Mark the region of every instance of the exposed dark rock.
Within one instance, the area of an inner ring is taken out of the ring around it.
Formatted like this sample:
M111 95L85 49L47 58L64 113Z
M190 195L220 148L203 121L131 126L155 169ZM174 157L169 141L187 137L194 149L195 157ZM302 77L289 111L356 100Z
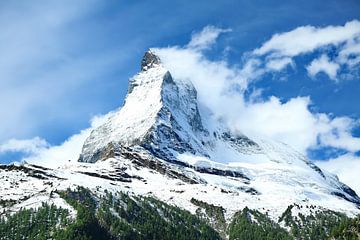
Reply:
M224 170L213 168L209 168L195 167L191 167L193 168L197 171L201 173L205 173L217 175L222 176L226 176L230 177L241 178L246 180L250 180L246 175L237 171Z
M349 196L343 193L335 191L336 192L332 192L331 194L339 197L355 204L360 208L360 199L356 194L354 191L355 195L356 196L351 195ZM349 188L352 192L354 190L352 190Z
M239 187L238 189L245 192L250 194L253 195L260 195L260 191L259 193L256 189L249 187Z
M142 61L141 62L141 70L144 71L148 70L148 69L153 67L155 65L159 65L161 63L160 59L153 51L149 50L144 54Z
M80 154L79 162L86 162L93 163L99 161L106 160L106 159L115 157L116 146L112 143L109 143L106 147L101 149L97 149L95 153L91 155L88 155Z
M326 179L326 178L324 174L320 168L318 167L313 163L309 161L307 161L306 164L311 167L311 168L317 172L325 179Z
M116 175L109 175L101 174L93 172L85 172L79 171L77 172L83 174L88 175L94 177L96 177L113 181L128 182L130 183L132 177L129 175L125 173L119 173Z
M225 132L223 133L222 134L222 139L226 141L231 143L232 145L233 146L237 148L246 148L250 147L255 148L258 150L260 150L260 148L257 143L256 143L244 135L240 136L238 136L234 135L229 132Z
M0 165L0 169L7 171L20 171L24 172L28 176L44 180L53 178L60 179L64 179L48 173L42 170L36 169L31 167L27 167L23 165L17 165L11 164L9 165ZM42 167L36 166L38 168L47 169ZM28 165L31 166L33 165Z

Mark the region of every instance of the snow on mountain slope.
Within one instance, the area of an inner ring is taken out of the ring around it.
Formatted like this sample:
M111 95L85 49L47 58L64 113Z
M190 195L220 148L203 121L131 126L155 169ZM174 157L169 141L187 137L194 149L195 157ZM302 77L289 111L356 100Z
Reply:
M11 207L2 207L4 211L13 211L27 201L31 207L41 197L53 195L51 199L58 199L53 191L78 186L85 186L100 195L106 190L115 192L123 191L139 195L150 195L171 204L177 205L194 213L197 207L190 202L192 198L223 207L229 220L234 213L246 207L258 210L277 220L288 206L295 203L302 206L315 206L320 209L329 209L342 212L352 216L359 213L360 200L356 193L342 183L333 175L323 171L299 153L285 144L256 136L246 136L240 133L234 134L221 123L204 113L200 114L196 90L188 80L173 79L154 52L148 51L142 61L141 72L130 79L128 93L123 107L112 115L107 122L93 131L84 144L79 162L65 165L57 169L44 169L31 165L10 169L6 167L0 168L1 177L11 178L11 185L0 185L1 199L12 201ZM308 214L310 210L304 207L303 214Z
M124 155L95 163L78 163L67 165L55 170L50 169L45 170L33 165L25 165L18 169L14 168L6 170L0 169L0 178L8 179L8 184L0 185L1 199L12 203L7 206L0 206L0 212L11 213L18 211L21 207L26 208L41 206L41 202L53 203L57 206L70 209L73 214L75 214L71 206L66 203L55 192L65 190L69 187L73 189L77 186L82 186L88 188L98 196L102 196L107 191L114 192L123 191L131 194L155 197L163 201L180 207L196 214L197 207L191 203L192 198L218 206L222 206L225 210L225 218L230 222L233 215L238 211L246 207L268 214L276 222L288 206L295 203L303 207L301 213L305 215L312 213L310 206L316 206L316 209L329 209L345 213L351 216L358 214L359 210L354 204L339 197L333 196L321 189L328 186L319 184L316 188L306 181L306 175L301 178L290 180L291 174L287 178L288 182L284 183L282 177L288 174L285 169L268 169L253 181L241 178L225 176L207 173L200 173L190 168L184 168L175 164L171 164L153 157L145 152L123 151ZM280 176L281 181L273 179L276 175Z

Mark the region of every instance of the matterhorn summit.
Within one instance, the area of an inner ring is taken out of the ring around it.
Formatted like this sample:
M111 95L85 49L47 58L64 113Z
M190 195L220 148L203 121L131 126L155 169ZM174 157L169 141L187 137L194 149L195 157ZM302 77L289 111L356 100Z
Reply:
M158 56L153 51L149 50L145 54L141 63L141 72L129 80L129 84L128 93L123 107L109 119L107 123L92 132L90 137L86 141L79 161L84 162L95 162L99 160L103 160L110 156L114 157L117 152L123 147L139 147L165 160L175 160L178 153L188 152L192 154L206 155L204 143L205 137L210 134L204 130L197 105L196 92L195 88L189 83L185 83L175 82L170 73L162 64Z

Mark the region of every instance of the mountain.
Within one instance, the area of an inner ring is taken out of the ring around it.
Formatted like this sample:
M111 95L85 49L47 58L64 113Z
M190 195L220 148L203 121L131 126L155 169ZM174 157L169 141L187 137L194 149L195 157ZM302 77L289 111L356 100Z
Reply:
M314 239L321 239L348 234L358 238L360 230L349 232L346 226L357 226L358 220L354 217L360 213L360 199L352 189L340 182L336 176L322 170L288 145L259 136L246 136L239 132L231 131L224 123L198 102L196 90L189 80L173 78L154 51L148 50L141 61L141 71L129 80L128 92L123 106L111 115L105 123L92 131L84 144L78 162L70 162L56 169L52 169L29 164L0 166L1 179L0 194L0 232L6 233L4 239L21 237L25 233L35 239L49 238L62 239L76 239L81 237L93 239L146 239L150 238L177 239ZM13 226L20 218L25 223L41 222L44 215L47 220L44 229L33 232L25 225Z

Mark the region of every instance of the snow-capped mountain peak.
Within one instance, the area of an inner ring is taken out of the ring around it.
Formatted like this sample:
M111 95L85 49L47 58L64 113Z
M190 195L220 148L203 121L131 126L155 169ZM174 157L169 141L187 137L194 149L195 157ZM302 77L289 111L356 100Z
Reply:
M160 59L153 51L147 51L143 57L141 71L129 80L129 90L122 108L113 114L105 124L94 130L85 142L79 162L95 162L112 158L127 157L132 154L146 156L142 161L147 158L154 159L171 170L174 167L193 182L210 184L233 190L240 189L256 195L262 195L256 199L264 198L261 204L272 205L274 200L283 196L288 205L293 202L310 201L330 209L334 199L339 199L360 205L360 199L350 188L339 182L336 177L323 171L301 154L285 144L257 136L247 136L229 131L222 122L214 120L207 116L200 116L196 90L191 82L173 78Z
M205 115L203 106L197 101L197 92L191 82L173 78L160 59L153 51L147 51L142 61L141 71L129 80L129 89L123 106L111 115L104 124L93 130L85 142L78 162L66 164L55 170L28 164L17 166L0 166L0 179L4 179L4 184L0 186L1 200L10 204L0 208L0 211L13 212L23 208L36 207L44 201L68 209L72 214L75 210L66 203L59 193L75 187L84 187L91 190L98 198L106 193L126 192L132 196L150 196L167 203L187 210L194 214L199 214L199 204L220 209L223 215L224 226L232 221L238 212L248 208L260 212L279 224L285 213L292 214L294 218L313 214L312 210L321 211L331 210L353 216L360 213L360 199L354 191L339 181L336 176L322 170L300 153L285 144L259 136L246 136L240 133L233 133L222 122ZM288 210L295 206L297 210L293 213Z
M103 149L108 148L113 149L116 145L129 146L139 145L147 149L156 152L160 151L168 157L172 155L170 149L174 149L180 152L188 151L194 154L199 153L205 154L203 147L198 137L209 134L203 128L197 104L197 94L195 89L190 82L175 82L171 75L161 63L160 58L155 53L150 50L144 54L141 66L141 71L129 80L129 90L123 107L110 118L109 121L98 129L94 130L85 143L83 151L80 160L84 162L94 162L102 158L103 154L99 154ZM165 141L172 144L164 145Z

